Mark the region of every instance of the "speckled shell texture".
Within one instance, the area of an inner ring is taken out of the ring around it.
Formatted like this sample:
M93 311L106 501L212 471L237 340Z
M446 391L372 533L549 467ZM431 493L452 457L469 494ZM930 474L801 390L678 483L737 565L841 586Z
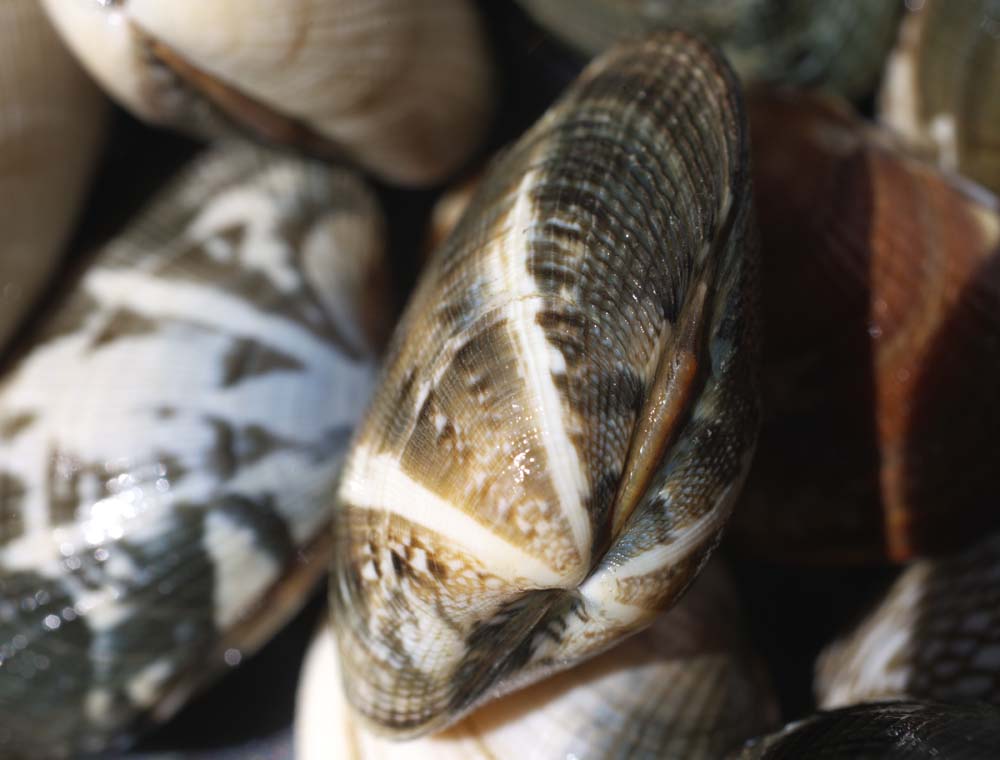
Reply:
M385 731L409 736L443 727L483 700L577 663L648 624L683 591L712 550L749 464L757 431L755 257L742 110L732 72L712 50L682 34L663 34L616 48L589 66L559 102L491 168L457 229L429 263L394 338L380 387L351 452L339 497L332 603L348 699L363 716Z
M1000 744L1000 710L986 705L960 706L936 703L902 702L855 706L813 716L791 723L778 733L755 742L741 753L732 756L731 760L796 760L800 758L868 760L934 760L941 757L950 760L983 760L994 757Z
M380 280L382 228L373 199L358 177L236 146L217 148L183 173L123 234L101 249L0 377L0 751L4 758L68 757L120 742L136 721L172 713L191 688L254 649L300 605L329 562L330 499L351 432L373 384L375 356L366 315L383 296L371 289Z
M738 600L723 567L712 562L677 606L658 618L651 627L585 663L480 708L443 733L401 743L377 736L361 725L346 704L339 681L331 681L330 674L338 669L335 644L327 628L316 639L306 662L297 706L296 753L298 760L486 760L517 757L521 760L548 760L572 757L581 760L711 760L776 724L776 706L767 681L743 637Z
M921 0L908 14L902 25L899 42L889 61L879 98L878 118L899 132L914 149L934 158L946 169L956 170L1000 194L1000 6L993 0Z
M59 260L82 200L103 134L106 102L63 46L35 0L0 0L0 236L0 354Z
M125 106L154 123L216 131L219 125L205 111L204 98L243 130L271 141L291 143L314 152L348 158L385 179L401 184L430 184L453 172L477 148L489 124L496 89L484 29L470 0L284 0L277 5L271 0L117 0L111 4L84 0L44 0L47 9L72 48L97 78Z
M990 702L1000 707L1000 536L994 536L959 556L946 560L916 562L903 573L877 608L847 637L826 649L818 661L815 688L819 705L828 709L863 701L910 698L957 702Z
M756 457L730 535L759 556L808 561L901 561L920 554L942 554L966 547L1000 524L994 500L1000 412L1000 210L997 198L981 188L907 156L880 131L868 127L845 106L831 100L789 93L759 92L748 97L753 146L755 199L761 229L764 305L764 424Z
M650 0L519 0L543 25L576 48L594 55L618 39L663 28L681 28L704 36L721 47L740 76L748 80L820 86L854 98L871 91L894 38L900 3L896 0Z

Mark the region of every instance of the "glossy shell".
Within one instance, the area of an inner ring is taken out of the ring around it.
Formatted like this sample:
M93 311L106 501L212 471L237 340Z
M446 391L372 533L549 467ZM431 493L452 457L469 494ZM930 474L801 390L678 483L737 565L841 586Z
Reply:
M750 461L757 428L755 369L755 242L748 194L744 124L734 79L721 58L683 34L665 34L615 48L590 66L554 107L488 173L460 224L426 269L395 336L379 389L353 447L338 498L336 561L330 595L348 699L362 715L385 732L411 736L443 727L485 699L578 663L647 625L681 594L714 547Z
M185 172L118 238L101 250L0 379L0 752L5 757L63 757L121 742L141 721L168 716L194 687L259 646L300 604L329 561L330 498L354 423L367 400L375 373L369 315L380 307L381 225L372 197L357 177L239 147L218 148Z
M878 115L881 121L899 132L914 149L934 158L946 169L956 170L1000 194L1000 7L992 0L964 0L957 2L942 0L922 0L908 5L913 7L902 24L899 42L890 59L880 93Z
M1000 459L1000 394L1000 203L987 191L907 157L881 133L866 126L846 108L834 102L787 93L760 92L748 98L753 146L755 201L761 229L764 303L764 427L731 535L754 554L806 561L906 559L915 555L953 551L969 545L990 529L1000 529L1000 513L994 507L996 464Z
M63 254L63 248L80 207L103 134L106 103L54 33L36 0L0 0L0 232L0 354Z
M249 132L270 141L288 143L325 155L349 158L391 182L424 185L442 179L465 161L483 138L491 114L494 92L492 67L477 10L466 0L283 0L278 7L269 0L111 0L43 0L48 11L68 43L93 74L123 105L151 122L218 132L219 114Z
M829 708L865 701L911 698L955 702L989 702L1000 706L1000 536L994 536L959 556L945 560L919 562L906 569L883 600L850 635L826 649L817 663L816 692L819 705Z
M720 0L518 0L544 26L576 48L590 54L598 53L620 38L664 28L678 28L702 35L721 47L740 76L746 80L822 86L854 98L874 89L879 71L893 41L900 3L896 0Z
M677 606L658 618L651 627L589 661L480 708L443 733L406 742L394 742L369 732L349 710L337 680L329 678L338 668L335 642L327 628L319 633L304 667L297 708L296 749L297 760L323 760L334 757L346 760L489 760L516 757L522 760L547 760L572 757L578 760L713 759L776 723L776 706L768 683L742 636L739 603L722 565L711 565Z

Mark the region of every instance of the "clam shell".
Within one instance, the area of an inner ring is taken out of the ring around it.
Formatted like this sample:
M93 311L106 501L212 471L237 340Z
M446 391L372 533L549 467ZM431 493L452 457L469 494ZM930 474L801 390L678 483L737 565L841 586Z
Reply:
M682 34L665 34L615 48L589 67L553 108L488 172L461 223L428 265L394 337L380 386L352 449L340 491L331 597L348 700L383 731L411 736L443 727L486 699L577 663L647 625L681 594L714 547L749 464L757 429L755 370L755 257L742 112L734 78L725 63L707 47Z
M63 757L122 743L140 721L161 719L175 710L191 689L254 650L300 605L329 562L330 498L352 428L369 395L375 372L369 315L386 297L367 286L382 263L382 225L372 196L355 175L228 145L199 160L159 196L124 233L100 251L0 380L0 752L5 757Z
M805 758L850 758L854 760L930 760L941 757L951 760L981 760L994 756L1000 743L1000 711L990 706L961 706L931 703L904 702L855 706L827 713L822 713L791 723L778 733L751 743L740 753L732 756L733 760L775 760Z
M711 564L686 596L648 629L587 662L480 708L441 734L400 743L373 734L359 723L348 707L339 685L336 643L326 627L314 641L303 672L297 709L296 756L301 760L322 760L330 757L372 760L488 760L512 757L528 760L574 757L580 760L660 758L713 759L774 724L777 713L771 690L741 636L739 603L722 566Z
M53 32L36 0L1 0L0 5L0 228L4 237L0 249L0 353L57 264L80 206L100 146L107 104Z
M896 0L791 0L595 0L518 0L538 21L575 48L592 55L609 47L615 40L664 28L677 28L700 34L720 46L742 79L820 86L854 98L871 92L893 41L900 5Z
M901 575L880 604L847 637L825 649L817 663L815 688L819 704L826 709L866 701L909 698L953 702L989 702L1000 706L1000 536L994 536L955 558L916 562Z
M911 147L935 159L945 168L959 171L996 192L1000 192L1000 7L992 0L965 0L961 2L923 0L919 3L906 3L911 9L902 25L899 42L889 61L879 96L878 118L901 134Z
M495 87L483 29L474 6L465 0L286 0L278 8L268 0L170 0L121 0L100 4L89 0L43 0L47 10L75 53L117 100L148 121L212 130L219 128L202 99L247 131L272 141L292 143L321 154L346 156L391 182L424 185L441 179L465 161L482 140L490 118Z
M915 555L959 550L1000 525L993 498L999 449L1000 395L1000 203L987 191L904 155L883 132L868 128L842 104L800 94L761 92L749 96L756 208L761 223L764 303L764 422L757 454L730 533L744 549L773 558L814 561L904 560Z

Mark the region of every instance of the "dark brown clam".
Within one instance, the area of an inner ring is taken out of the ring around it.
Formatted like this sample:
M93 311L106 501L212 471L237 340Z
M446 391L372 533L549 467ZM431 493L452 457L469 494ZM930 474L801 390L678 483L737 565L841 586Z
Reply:
M764 364L765 421L760 445L737 515L736 536L742 544L775 557L816 560L906 558L918 553L938 553L964 546L1000 521L993 498L1000 443L1000 226L995 196L901 155L841 105L801 95L758 93L750 99L756 196L762 239L765 331Z

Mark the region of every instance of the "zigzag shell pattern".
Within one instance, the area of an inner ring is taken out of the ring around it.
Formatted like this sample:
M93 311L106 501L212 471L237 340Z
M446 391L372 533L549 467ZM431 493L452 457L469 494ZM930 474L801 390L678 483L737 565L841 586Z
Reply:
M140 718L162 718L174 710L191 688L261 644L299 605L328 562L330 498L346 446L376 374L371 321L365 318L385 297L372 289L382 265L381 221L372 196L355 176L235 146L216 149L177 179L123 234L104 248L0 378L0 756L69 757L119 742Z
M348 699L364 717L389 734L414 735L443 727L482 701L577 663L645 626L681 594L713 549L748 465L757 431L753 286L756 250L748 192L745 126L733 74L709 47L673 32L614 49L591 65L565 95L491 170L456 230L428 265L394 338L380 386L349 456L338 498L332 612Z

